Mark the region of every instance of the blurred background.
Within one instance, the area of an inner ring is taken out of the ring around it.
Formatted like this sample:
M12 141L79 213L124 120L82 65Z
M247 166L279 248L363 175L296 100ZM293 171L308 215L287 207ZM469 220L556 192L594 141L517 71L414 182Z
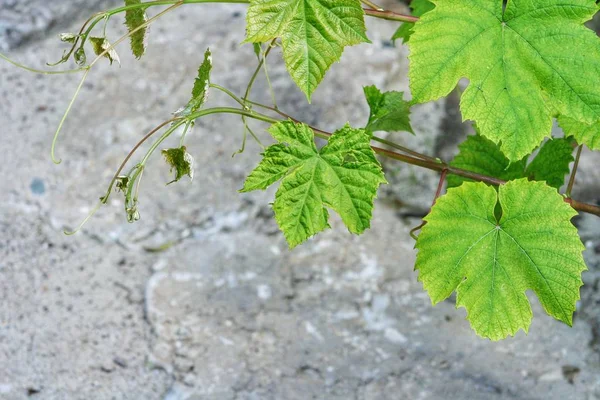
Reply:
M140 198L141 222L128 225L118 193L76 236L66 237L61 231L76 227L96 203L127 152L146 133L186 103L205 49L211 47L215 64L213 81L242 95L257 62L251 45L240 45L244 35L244 5L185 5L151 26L148 53L138 62L130 55L126 42L118 48L123 66L101 63L93 70L66 123L56 154L63 162L54 166L49 155L52 135L77 86L79 75L35 76L0 61L0 399L159 399L163 400L356 399L600 399L600 222L588 216L575 219L587 248L585 255L589 267L572 329L548 317L531 295L535 318L528 333L496 343L477 337L466 322L464 309L455 310L454 297L433 308L413 269L415 254L409 232L431 204L438 178L436 174L386 161L389 184L381 190L370 231L359 237L350 235L337 217L332 216L332 229L290 252L269 208L275 191L238 195L245 176L259 160L260 147L250 140L244 153L231 158L242 142L242 124L235 115L202 118L187 141L188 151L196 158L196 177L166 187L172 176L158 153L145 173ZM280 108L299 119L332 131L346 123L363 126L369 116L361 86L374 84L385 90L408 91L406 47L389 39L399 24L369 19L367 33L374 44L351 47L329 73L309 104L287 75L278 48L268 64ZM87 16L118 3L106 0L0 0L0 49L22 63L38 68L61 57L64 46L56 34L77 31ZM441 101L414 107L412 120L417 136L396 132L390 138L417 150L449 160L470 129L460 119L456 93ZM585 153L575 197L588 202L600 201L599 156ZM122 18L116 16L109 25L108 36L114 40L125 33ZM253 90L255 100L269 102L266 82L261 77ZM230 105L228 98L212 92L210 105ZM385 7L406 13L405 4L388 0ZM270 143L263 124L255 124L263 142ZM177 137L165 147L176 147Z

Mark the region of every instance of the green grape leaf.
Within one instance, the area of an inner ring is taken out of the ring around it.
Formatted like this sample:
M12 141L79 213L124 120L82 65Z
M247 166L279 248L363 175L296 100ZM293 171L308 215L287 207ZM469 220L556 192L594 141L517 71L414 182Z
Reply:
M569 164L574 161L573 152L573 140L561 138L559 139L550 139L543 145L537 155L528 166L525 173L529 178L538 181L546 181L548 185L558 189L564 184L565 177L570 171Z
M592 124L586 124L571 118L560 116L558 120L560 126L564 131L566 136L573 136L578 143L587 145L592 150L600 150L600 121Z
M171 167L171 172L175 169L175 179L167 184L170 184L178 181L186 175L192 180L194 176L194 159L187 151L185 146L182 147L162 150L162 153L166 161Z
M494 340L500 340L522 329L527 333L532 317L532 311L525 292L530 289L537 295L545 312L570 326L582 283L581 274L586 268L582 255L584 248L576 229L570 221L576 213L555 190L540 182L531 182L521 178L496 188L480 183L466 183L457 188L450 189L447 194L439 199L429 215L416 244L418 251L416 266L420 278L434 305L448 298L453 291L457 291L457 306L467 309L467 318L477 335ZM495 217L495 208L499 202L501 216Z
M502 153L498 145L480 135L473 135L468 137L466 141L459 145L460 152L452 161L450 165L454 167L459 168L508 181L524 177L524 173L527 161L527 157L513 163ZM465 181L471 181L470 179L455 175L448 175L448 188L460 186Z
M99 56L104 53L104 57L108 59L111 65L115 61L120 64L120 59L115 49L111 45L107 39L102 37L90 37L89 40L93 48L95 55Z
M199 110L204 104L208 98L210 83L210 77L212 69L212 55L209 48L205 53L203 63L200 65L197 78L196 77L192 93L192 97L186 106L182 108L175 113L176 116L188 116Z
M356 129L346 126L333 134L325 147L318 151L314 141L314 133L308 126L287 121L273 125L269 131L278 142L265 150L263 159L253 172L249 175L241 192L264 189L283 178L277 193L273 207L276 219L291 248L329 227L327 207L336 210L351 233L360 234L370 227L373 205L379 185L387 182L370 144L372 132L362 129Z
M427 0L412 0L410 3L410 7L412 11L412 15L416 17L422 17L426 12L430 11L436 7L431 1ZM396 31L392 37L393 41L401 39L403 43L407 43L414 30L414 23L407 22L401 24L397 31Z
M138 28L146 23L148 19L145 8L137 8L133 9L127 10L125 14L125 23L130 33L137 29L139 29L130 36L130 42L132 51L135 57L139 59L143 56L146 50L146 44L148 27ZM142 4L142 0L125 0L125 5L128 6Z
M418 103L426 102L448 95L461 78L468 78L470 83L460 99L463 118L476 121L483 135L496 143L501 143L501 149L511 161L519 160L532 151L551 131L553 115L561 115L588 123L600 120L600 38L583 24L599 10L594 0L546 0L542 2L530 0L509 1L503 11L503 0L435 0L436 7L425 14L415 25L415 31L410 40L410 83L414 101Z
M370 130L374 132L379 131L395 132L396 131L405 131L415 134L410 124L410 108L409 103L403 100L403 92L392 91L383 93L375 86L364 87L364 92L368 103L370 107L370 114L368 123L366 129Z
M310 101L311 95L323 79L327 71L333 63L339 60L345 47L369 41L366 35L366 29L364 21L364 13L359 0L251 0L247 15L247 37L245 41L255 43L268 42L276 38L281 38L285 63L293 79Z

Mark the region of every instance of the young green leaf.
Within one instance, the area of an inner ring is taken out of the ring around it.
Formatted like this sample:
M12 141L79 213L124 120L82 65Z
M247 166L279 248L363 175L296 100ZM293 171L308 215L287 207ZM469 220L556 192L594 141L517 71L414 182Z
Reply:
M82 46L77 49L74 53L74 57L76 64L80 66L84 66L86 63L87 59L86 55L85 50Z
M480 135L473 135L468 137L466 141L459 145L460 151L450 164L451 166L494 177L507 181L524 177L524 172L526 165L527 157L513 163L508 160L501 151L498 145ZM456 175L448 175L448 188L460 186L464 182L472 180Z
M132 32L147 22L146 8L136 8L125 11L125 23L130 33ZM147 31L148 31L147 27L143 27L134 32L130 37L131 48L134 55L137 59L141 58L144 54L146 49ZM130 6L142 4L142 0L125 0L125 5Z
M429 215L416 244L418 251L416 266L419 277L434 304L444 300L456 289L457 305L466 308L472 328L481 336L494 340L500 340L522 329L527 333L532 317L532 311L525 292L530 289L534 291L548 314L570 326L582 283L581 274L586 268L582 255L584 248L576 229L569 220L577 214L555 190L540 182L532 182L523 179L509 182L497 190L482 183L466 183L458 188L450 189L447 194L439 199ZM497 220L494 211L499 201L503 215Z
M600 121L592 124L586 124L571 118L561 116L558 119L559 124L567 136L573 136L578 143L587 145L592 150L600 150Z
M210 77L212 69L212 55L209 48L205 53L203 63L200 65L197 78L196 77L192 93L192 97L186 106L179 110L174 114L177 116L188 116L199 110L205 103L208 97L210 85Z
M429 11L430 11L436 7L431 1L427 0L412 0L410 3L410 7L412 11L412 15L416 17L420 17ZM403 43L407 43L414 30L414 23L405 22L401 24L397 31L393 34L392 40L402 39Z
M263 160L247 179L242 192L264 189L283 178L273 206L277 221L291 248L329 227L327 206L331 208L339 214L351 233L359 234L370 227L373 205L379 185L386 183L381 167L370 145L372 132L361 129L354 129L348 126L334 133L329 140L328 144L319 151L314 143L314 133L308 126L291 122L282 122L272 126L269 131L278 142L265 150Z
M139 211L137 207L137 201L134 201L132 206L126 208L126 212L127 220L130 223L134 223L140 220L141 217Z
M73 44L80 35L78 35L71 33L62 33L58 36L60 36L60 39L62 42L69 43Z
M364 92L368 103L370 107L370 114L368 123L366 129L373 132L380 131L394 132L397 131L404 131L414 133L410 124L410 110L409 103L403 100L403 93L394 91L382 93L379 89L374 86L364 87Z
M262 52L262 48L261 43L253 43L253 49L256 56L259 61L261 58Z
M247 15L247 42L259 43L268 42L276 38L282 38L283 55L287 68L293 79L310 100L312 94L332 64L340 59L345 46L368 42L364 20L364 13L359 0L251 0Z
M187 151L185 146L182 147L162 150L162 154L164 155L166 161L171 167L171 172L175 169L175 179L167 184L170 184L178 181L186 175L192 180L194 176L194 159Z
M543 145L537 155L528 166L525 173L529 178L538 181L546 181L548 185L558 189L564 184L565 177L570 171L569 164L574 161L573 152L573 140L561 138L559 139L550 139Z
M464 119L476 120L482 134L496 143L501 142L501 149L511 161L519 160L528 154L550 134L553 115L560 114L589 124L600 120L600 37L583 25L599 10L594 0L509 1L503 11L503 0L435 0L436 7L425 14L415 25L415 31L410 40L410 82L414 101L420 103L430 101L446 95L453 89L461 78L467 78L470 82L461 99L461 108Z
M99 56L104 53L104 57L106 57L109 61L112 66L113 61L117 61L120 65L120 59L115 49L114 49L106 38L96 37L90 37L89 40L92 45L94 51L97 56Z
M126 193L129 187L130 181L130 177L128 176L118 176L116 182L116 190L121 192Z

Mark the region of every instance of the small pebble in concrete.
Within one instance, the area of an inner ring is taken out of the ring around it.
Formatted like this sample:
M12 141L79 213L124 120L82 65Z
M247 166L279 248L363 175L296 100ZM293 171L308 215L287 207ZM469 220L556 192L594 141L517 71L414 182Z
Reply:
M30 188L33 194L37 195L41 195L45 194L46 190L44 181L39 178L35 178L31 180Z

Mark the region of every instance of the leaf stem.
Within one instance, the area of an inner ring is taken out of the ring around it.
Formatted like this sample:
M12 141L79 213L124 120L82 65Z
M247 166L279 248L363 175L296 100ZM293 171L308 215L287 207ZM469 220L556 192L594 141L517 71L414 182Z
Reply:
M93 22L87 32L88 32L101 20L104 15L109 15L111 16L125 11L142 8L146 9L154 6L177 5L190 4L211 3L250 4L250 0L156 0L115 8L106 12L97 14L100 18L96 17L97 19ZM369 0L362 1L362 2L375 9L365 9L364 11L367 16L382 19L403 22L416 22L419 18L414 16L406 15L387 10L383 10L379 7L375 5ZM371 4L364 2L367 1Z
M211 82L210 87L218 90L223 92L233 99L239 104L246 109L246 105L242 99L241 99L231 91L228 89L222 86L217 84L212 83ZM247 102L254 104L254 103L247 100Z
M420 19L417 17L401 14L386 10L382 11L378 10L373 10L365 9L364 11L366 15L377 18L386 20L395 21L415 23Z
M55 149L61 130L87 78L92 67L103 57L112 50L120 43L132 35L139 30L148 26L162 16L180 6L182 0L181 0L155 16L120 38L114 43L112 44L100 54L87 66L81 68L80 70L86 70L79 85L64 114L54 135L51 147L51 159L56 164L60 164L62 160L55 158ZM108 18L109 14L105 14L101 19Z
M138 142L128 154L116 172L114 176L109 185L106 195L102 198L103 203L106 203L118 178L125 167L134 154L144 143L161 129L167 125L178 120L175 118L169 120L162 123L147 134Z
M422 159L425 160L438 163L442 161L441 160L416 152L398 144L376 136L373 136L372 140L396 149L403 152ZM246 100L246 102L265 109L269 110L278 114L287 119L289 119L297 123L302 122L297 119L284 112L277 108L271 107L254 101ZM312 127L310 128L314 130L319 130L316 128Z
M361 0L361 2L369 7L374 10L383 11L385 11L385 9L381 7L369 0Z
M78 225L76 229L69 231L65 229L63 232L65 235L70 236L74 235L80 231L83 227L96 213L101 207L104 203L101 201L97 203L97 204L90 212L82 222Z
M571 197L571 193L575 183L575 180L580 160L583 148L583 145L579 145L573 168L571 174L570 178L566 192L566 196L570 198Z
M192 121L188 121L185 126L182 134L180 140L180 147L183 147L185 142L185 137L186 139L187 134L192 126L193 126L193 122Z
M438 199L441 195L446 178L448 173L448 169L444 169L441 174L436 193L432 203L431 209L434 207ZM416 232L422 229L427 223L424 219L421 224L410 230L409 234L414 240L418 240Z
M83 86L89 74L91 67L84 67L85 72L71 100L56 130L52 141L51 148L51 157L52 161L56 164L60 164L62 160L55 158L55 150L58 139L63 126Z
M253 86L262 67L266 62L267 58L270 53L276 42L276 39L273 39L269 45L268 49L265 52L251 78L246 89L246 91L242 99L246 103L251 92Z
M145 28L166 14L172 11L177 8L183 4L183 0L179 0L174 4L146 21L118 39L118 40L111 44L90 63L89 68L93 67L98 61L111 51L115 49L116 46L140 30Z
M60 71L55 71L43 70L32 68L11 59L7 56L1 53L0 54L0 58L21 69L34 73L42 74L47 75L56 75L76 73L86 71L89 67L85 66L80 68Z
M571 198L565 198L565 202L569 203L574 209L580 212L583 212L595 215L599 217L600 217L600 206L584 203L578 201Z

